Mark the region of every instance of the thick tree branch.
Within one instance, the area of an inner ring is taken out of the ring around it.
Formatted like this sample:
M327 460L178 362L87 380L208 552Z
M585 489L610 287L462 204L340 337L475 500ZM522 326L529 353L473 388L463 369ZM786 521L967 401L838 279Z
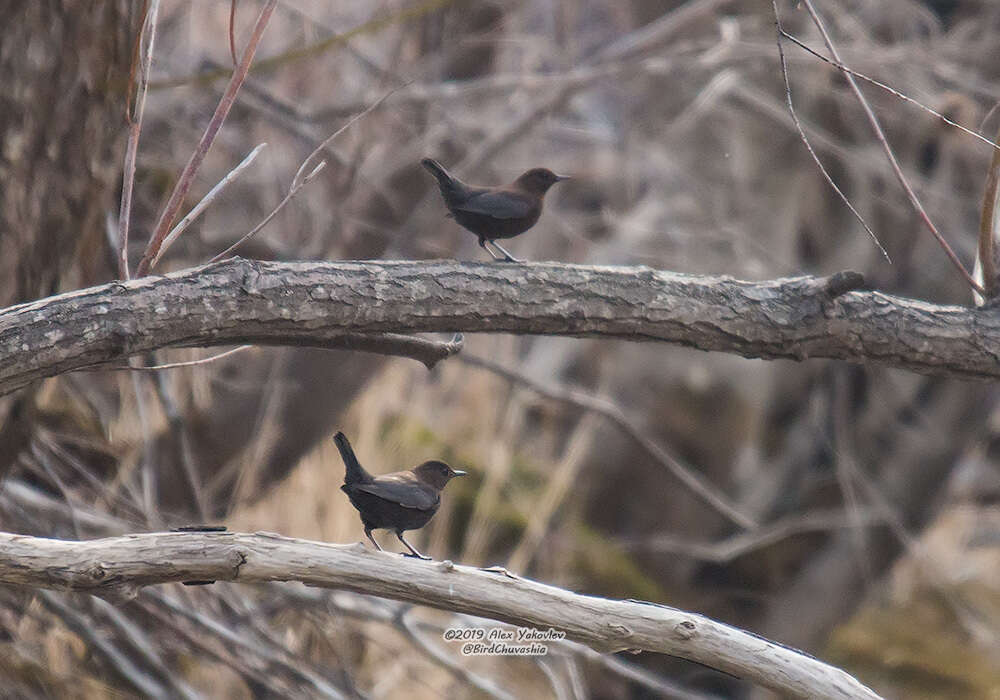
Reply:
M72 292L0 311L0 393L7 393L37 379L110 362L164 347L240 344L329 346L345 336L429 331L521 333L656 340L751 357L801 359L818 357L885 364L931 374L970 378L1000 378L1000 315L991 310L938 305L871 292L855 292L861 276L846 272L827 278L797 277L754 283L719 277L685 275L639 267L600 267L547 263L523 264L467 263L452 261L400 262L273 263L233 259L160 277L149 277Z
M73 590L114 597L134 595L141 586L189 580L221 580L254 583L269 581L299 581L311 586L345 589L546 630L550 628L602 651L647 650L682 657L755 682L791 697L877 699L877 695L846 673L805 654L704 617L665 606L585 596L512 575L501 569L482 570L443 562L427 562L369 550L361 544L337 545L293 539L271 534L175 532L140 534L76 542L0 533L0 584Z

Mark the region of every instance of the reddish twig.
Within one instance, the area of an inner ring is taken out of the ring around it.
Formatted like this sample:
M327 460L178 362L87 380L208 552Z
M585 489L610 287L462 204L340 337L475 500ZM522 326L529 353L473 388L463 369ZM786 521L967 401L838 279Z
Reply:
M159 0L147 0L143 9L143 22L135 43L129 79L129 93L127 98L126 115L128 126L128 134L125 159L123 170L123 182L118 226L117 253L119 276L122 280L130 279L127 250L138 145L149 79L149 75L155 37L155 26L159 8ZM145 36L146 46L140 60L141 44Z
M973 277L959 259L957 255L933 223L906 178L891 148L875 114L851 73L842 70L844 77L861 105L878 141L884 150L895 175L919 217L940 245L952 263L974 290L985 295L985 290ZM822 20L816 11L811 0L801 0L811 17L833 58L839 64L844 64Z
M268 0L258 16L247 46L213 115L206 130L181 175L159 219L136 272L137 276L143 276L148 273L152 262L169 232L172 224L193 182L195 176L233 104L240 87L244 81L263 33L278 0Z
M234 66L238 65L238 61L236 53L235 38L235 24L237 0L231 0L229 24L229 40L231 55Z

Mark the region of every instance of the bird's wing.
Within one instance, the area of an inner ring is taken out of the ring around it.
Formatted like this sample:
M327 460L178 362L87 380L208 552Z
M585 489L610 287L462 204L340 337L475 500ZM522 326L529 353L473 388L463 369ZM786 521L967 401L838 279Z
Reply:
M522 195L514 192L500 192L487 190L473 195L453 208L462 211L490 216L499 219L510 219L529 216L532 205L530 201Z
M379 497L397 504L403 507L421 510L429 510L437 507L440 502L440 495L438 491L408 475L386 475L377 477L373 482L365 484L355 484L353 488Z

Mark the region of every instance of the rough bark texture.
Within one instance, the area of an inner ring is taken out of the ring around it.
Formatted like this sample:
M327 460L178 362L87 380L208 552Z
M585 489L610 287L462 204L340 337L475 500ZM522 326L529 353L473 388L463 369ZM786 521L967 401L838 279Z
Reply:
M363 544L335 545L281 537L270 533L152 533L74 542L0 533L0 582L10 585L52 588L115 596L132 595L141 586L189 580L223 580L250 583L270 581L299 581L312 586L339 588L485 617L544 630L552 628L602 651L647 650L682 657L756 682L788 696L815 698L879 698L848 674L800 652L701 616L661 605L590 597L518 577L500 569L477 569L446 562L427 562L367 549Z
M723 277L702 277L638 268L593 267L558 264L498 265L446 261L412 262L268 263L236 259L172 274L91 288L17 306L0 312L0 391L8 392L41 378L117 360L157 348L242 343L325 346L340 334L437 331L497 332L657 340L752 357L802 359L817 357L881 363L926 373L969 378L1000 378L1000 362L993 348L1000 346L1000 319L993 311L931 304L872 292L839 293L838 280L801 277L754 283Z

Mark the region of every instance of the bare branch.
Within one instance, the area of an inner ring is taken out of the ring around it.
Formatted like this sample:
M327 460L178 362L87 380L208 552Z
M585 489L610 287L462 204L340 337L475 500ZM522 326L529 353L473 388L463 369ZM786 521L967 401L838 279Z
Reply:
M791 697L877 699L877 695L848 674L800 652L699 615L656 604L589 597L508 574L439 562L418 561L367 549L362 544L336 545L286 538L271 534L173 532L140 534L80 542L74 542L0 533L0 582L9 585L77 590L102 595L133 595L143 586L189 580L223 580L253 583L268 581L300 581L310 586L345 589L546 630L550 628L603 651L642 650L678 656L755 682Z
M862 280L856 273L840 273L829 278L799 277L757 282L658 271L644 267L602 267L553 263L501 264L442 261L319 262L299 263L255 262L237 258L172 274L89 288L0 310L0 394L8 393L34 380L112 362L160 348L245 344L337 347L411 356L424 350L430 363L455 352L454 346L396 334L416 332L482 332L615 338L665 342L756 358L785 359L829 358L894 366L933 375L983 379L1000 379L1000 326L996 314L986 309L939 305L872 292L852 291Z

